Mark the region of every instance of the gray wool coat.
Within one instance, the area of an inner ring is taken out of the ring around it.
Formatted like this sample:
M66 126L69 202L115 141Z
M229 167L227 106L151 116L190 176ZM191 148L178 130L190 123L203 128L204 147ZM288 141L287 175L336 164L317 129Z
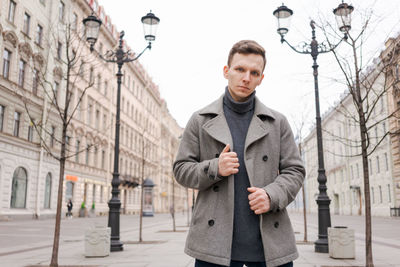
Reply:
M233 227L234 205L234 175L227 177L219 177L218 172L218 156L227 143L232 146L232 139L229 128L223 113L223 95L219 99L192 115L184 131L173 168L177 182L183 186L199 190L188 236L186 242L185 253L197 259L217 264L229 266L230 262ZM260 215L260 227L266 262L268 267L278 266L294 260L298 257L293 230L285 207L293 200L301 187L305 175L305 171L287 119L281 114L266 107L256 97L254 114L249 127L245 143L244 153L245 163L251 186L263 188L271 198L271 211Z

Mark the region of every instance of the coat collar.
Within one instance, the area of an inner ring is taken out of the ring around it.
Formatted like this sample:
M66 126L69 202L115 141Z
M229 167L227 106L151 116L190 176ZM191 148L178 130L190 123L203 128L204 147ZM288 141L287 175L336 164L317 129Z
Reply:
M223 110L223 94L221 97L212 103L201 110L199 112L200 115L213 114L217 116L208 121L203 125L203 129L210 134L213 138L226 145L227 144L233 145L229 127L226 121ZM261 117L268 117L275 120L275 116L272 111L268 108L256 97L255 100L255 108L253 118L249 126L248 132L245 143L245 149L253 143L268 134L269 130L267 126L263 122L264 119Z
M220 98L213 102L209 105L199 111L200 116L201 115L210 114L217 114L215 115L223 114L223 99L224 95L223 94ZM255 99L255 106L254 115L259 116L257 117L264 116L269 117L274 120L276 119L274 114L273 114L272 110L265 106L256 96Z

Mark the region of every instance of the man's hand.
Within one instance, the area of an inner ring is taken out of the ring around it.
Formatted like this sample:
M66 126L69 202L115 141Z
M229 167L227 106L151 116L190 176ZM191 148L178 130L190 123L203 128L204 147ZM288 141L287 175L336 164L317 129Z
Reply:
M271 207L269 206L271 205L270 200L271 202L269 195L261 188L253 187L247 188L247 189L250 193L248 196L250 208L254 211L254 213L258 215L269 211Z
M238 173L239 169L238 170L239 165L239 161L236 153L234 152L229 152L230 148L230 144L227 144L221 153L219 157L218 164L218 174L221 176L229 176L229 175Z

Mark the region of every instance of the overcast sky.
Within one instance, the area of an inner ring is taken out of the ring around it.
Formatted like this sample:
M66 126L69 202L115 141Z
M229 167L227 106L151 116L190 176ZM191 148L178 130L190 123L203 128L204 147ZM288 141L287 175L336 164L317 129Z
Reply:
M307 115L307 122L315 122L314 86L312 72L312 56L297 54L285 44L280 44L280 38L276 31L276 19L272 13L283 1L251 0L244 1L232 0L197 1L185 0L147 0L143 1L99 0L105 11L119 31L124 30L127 43L134 51L139 52L146 46L141 21L141 17L151 10L161 20L152 50L147 52L141 57L140 61L159 88L161 95L166 101L170 112L180 126L184 127L193 112L208 104L222 94L227 83L222 74L223 67L226 63L229 50L235 42L244 39L254 39L266 49L267 62L264 81L257 89L256 95L268 106L285 114L294 128L294 121L300 122L303 113ZM365 51L365 58L375 56L383 48L385 39L400 32L400 0L355 0L350 2L354 7L352 29L356 32L360 25L360 18L368 7L374 7L373 25L370 29ZM333 11L342 1L336 0L287 0L284 4L294 11L289 32L285 38L294 45L311 40L310 18L319 23L323 17L335 23ZM339 78L341 74L336 67L333 56L329 53L318 56L321 112L325 112L346 88L341 85L333 82L331 78ZM323 33L317 29L317 40L323 42Z

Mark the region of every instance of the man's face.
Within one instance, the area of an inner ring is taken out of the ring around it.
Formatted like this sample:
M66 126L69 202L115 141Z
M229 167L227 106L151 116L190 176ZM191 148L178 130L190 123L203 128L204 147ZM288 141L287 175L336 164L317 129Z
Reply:
M231 61L231 66L224 66L224 76L228 81L228 89L233 99L238 102L243 102L247 100L249 96L253 93L256 87L261 84L264 76L263 73L264 63L262 55L252 54L245 54L235 53Z

